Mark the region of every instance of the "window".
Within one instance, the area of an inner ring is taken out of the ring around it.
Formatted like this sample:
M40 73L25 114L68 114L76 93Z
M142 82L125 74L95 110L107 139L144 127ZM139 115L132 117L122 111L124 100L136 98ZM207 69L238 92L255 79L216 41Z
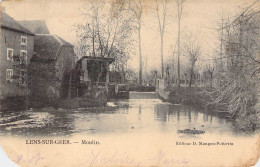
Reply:
M84 76L82 74L80 77L80 83L84 83Z
M27 37L23 36L21 36L21 45L26 46L27 46Z
M11 82L12 81L13 73L13 69L7 69L6 72L6 80Z
M9 48L7 48L7 60L13 60L13 49Z
M20 55L20 64L25 64L26 66L27 62L27 51L23 50L21 50Z
M26 72L22 70L20 72L20 84L23 85L26 83Z

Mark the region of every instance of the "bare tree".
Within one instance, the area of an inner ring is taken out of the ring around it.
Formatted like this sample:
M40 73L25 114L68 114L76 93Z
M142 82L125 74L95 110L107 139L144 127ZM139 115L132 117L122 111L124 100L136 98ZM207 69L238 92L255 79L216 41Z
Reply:
M223 39L223 48L225 56L222 60L226 61L229 66L225 72L217 78L215 80L214 91L209 94L210 104L216 105L218 110L229 112L233 118L239 115L246 114L248 113L250 107L251 107L255 104L256 98L255 100L257 90L259 85L259 78L255 74L260 72L259 67L260 63L259 56L259 50L260 46L259 39L259 34L260 22L259 18L260 13L259 9L254 8L256 2L246 8L235 16L227 19L225 26L219 28L224 29L226 33Z
M210 86L212 89L213 79L213 75L215 68L208 64L206 67L207 72L209 75L210 82Z
M110 3L100 0L98 1L89 1L83 8L82 14L85 18L83 19L87 22L77 25L76 29L77 31L77 35L81 40L86 42L86 49L94 56L108 57L112 57L113 49L117 49L127 54L129 50L128 50L131 45L132 40L131 35L134 28L133 23L127 11L123 10L122 6L121 1L114 1Z
M191 87L193 79L194 74L194 70L195 64L197 61L200 55L200 49L199 42L197 41L190 41L188 45L185 46L187 54L188 54L189 61L190 65L189 69L190 75L189 83L189 87Z
M223 38L224 36L223 31L224 33L223 27L224 23L223 16L223 9L221 15L221 19L220 28L221 26L220 31L220 54L219 52L220 56L220 69L222 72L223 68Z
M178 21L178 35L177 44L178 48L177 57L177 86L180 87L180 43L181 27L181 20L183 9L183 5L185 1L186 0L176 0L178 10L176 11L178 11L177 15Z
M158 20L158 25L160 36L161 44L160 42L161 48L161 73L163 79L164 77L164 57L163 53L164 49L164 35L166 27L169 22L168 18L169 18L168 0L156 0L156 6L155 11L156 9L157 22Z
M132 20L129 15L129 11L124 10L125 3L121 1L105 2L107 1L98 0L100 1L89 1L83 6L82 10L82 14L84 17L84 23L76 25L77 36L81 42L80 43L85 47L78 47L88 50L89 55L103 57L113 57L117 62L115 63L116 69L125 70L126 63L130 56L129 57L132 47L132 30L134 29ZM105 62L101 65L101 70L98 76L97 85L103 72L108 66L104 64Z
M136 23L136 28L138 32L138 38L139 56L139 84L142 85L143 77L142 78L143 73L143 69L142 54L141 34L142 22L142 17L143 9L142 0L129 0L127 1L128 5L127 10L128 10L133 14L130 16L134 16L132 17L132 21Z

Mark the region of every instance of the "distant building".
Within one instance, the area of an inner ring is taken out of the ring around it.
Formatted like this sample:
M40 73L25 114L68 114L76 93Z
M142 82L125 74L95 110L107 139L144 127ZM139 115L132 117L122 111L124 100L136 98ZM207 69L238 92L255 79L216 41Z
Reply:
M70 75L71 70L75 67L75 54L73 49L73 45L72 45L56 35L45 34L35 35L35 42L34 49L36 54L32 58L29 70L30 70L30 79L29 77L30 82L31 96L37 98L41 99L60 98L66 98L68 95L68 90Z
M1 20L1 53L0 70L1 68L0 77L0 98L4 98L10 96L23 96L28 93L27 80L27 67L34 52L34 33L33 33L22 26L10 16L3 12L2 11Z
M45 21L43 20L28 20L24 21L18 21L21 25L29 30L35 34L50 34L50 33L47 26Z

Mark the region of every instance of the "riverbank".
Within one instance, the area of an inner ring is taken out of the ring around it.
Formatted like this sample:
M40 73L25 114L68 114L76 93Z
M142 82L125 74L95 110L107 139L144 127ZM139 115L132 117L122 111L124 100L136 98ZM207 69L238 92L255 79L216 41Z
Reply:
M169 89L161 90L158 91L160 99L164 101L169 102L173 104L183 104L196 107L197 108L205 109L206 107L206 103L203 99L202 89L198 87L182 87L178 88L174 87Z
M142 92L155 92L156 90L155 86L150 86L136 85L130 85L129 87L129 91Z
M260 114L258 113L260 106L260 104L256 104L256 105L251 107L243 114L236 116L238 117L232 118L232 114L227 111L221 111L218 107L213 104L209 104L206 99L207 98L208 98L204 90L202 89L206 89L207 92L210 92L214 90L210 88L188 87L182 87L178 88L174 87L174 88L167 89L158 91L161 100L169 102L173 104L183 104L191 106L195 108L198 108L212 112L217 113L232 121L235 127L239 130L245 131L248 132L260 132Z
M89 108L104 106L106 105L108 100L106 96L98 96L97 98L85 97L81 97L62 99L54 99L50 100L44 99L33 99L29 97L21 96L13 96L15 97L10 97L0 100L0 111L4 112L13 111L22 111L31 109L31 108L35 109L40 109L45 108L52 107L56 109L60 108L65 109Z

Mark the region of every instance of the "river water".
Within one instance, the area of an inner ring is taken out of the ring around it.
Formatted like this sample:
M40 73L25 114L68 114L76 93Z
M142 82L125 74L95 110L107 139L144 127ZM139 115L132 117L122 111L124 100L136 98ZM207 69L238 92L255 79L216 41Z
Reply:
M236 130L231 121L209 111L198 109L183 105L176 105L160 101L154 93L130 93L130 99L113 101L109 102L106 107L102 108L69 110L48 108L18 112L0 112L0 144L6 151L11 160L22 166L30 167L39 166L62 166L66 167L75 166L189 166L251 166L249 165L241 165L258 158L258 151L259 135L249 135ZM34 142L39 140L54 141L69 141L68 144L35 144ZM195 130L206 132L201 134L192 134L177 133L186 129ZM84 144L85 141L90 144Z
M231 121L209 111L195 109L189 106L181 105L176 105L160 101L153 93L149 94L132 94L128 100L120 100L109 102L106 107L102 108L88 109L79 109L69 110L61 109L55 110L51 108L39 109L32 109L28 111L16 112L0 112L0 125L1 135L22 136L66 136L75 135L96 134L133 133L143 133L147 132L152 133L173 133L177 134L179 129L180 130L188 129L205 131L206 134L225 135L243 135L235 129Z

